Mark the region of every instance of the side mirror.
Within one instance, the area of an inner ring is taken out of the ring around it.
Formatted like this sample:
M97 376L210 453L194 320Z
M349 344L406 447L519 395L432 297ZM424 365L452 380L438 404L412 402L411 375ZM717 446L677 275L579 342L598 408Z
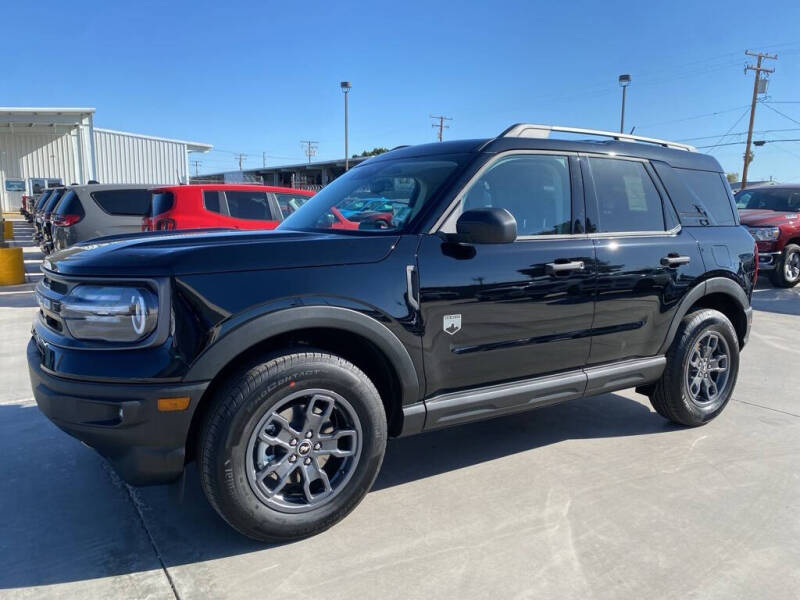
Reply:
M471 244L494 244L515 242L517 235L517 223L512 214L506 209L494 207L486 207L464 211L456 222L456 241Z

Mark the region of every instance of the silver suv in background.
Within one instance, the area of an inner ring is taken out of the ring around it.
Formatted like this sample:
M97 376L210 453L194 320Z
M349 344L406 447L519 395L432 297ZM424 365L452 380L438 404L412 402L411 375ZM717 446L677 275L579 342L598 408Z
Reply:
M52 242L54 250L61 250L76 243L103 236L139 232L142 226L142 218L149 214L151 197L150 190L152 186L140 184L89 184L87 185L71 186L59 202L52 215Z

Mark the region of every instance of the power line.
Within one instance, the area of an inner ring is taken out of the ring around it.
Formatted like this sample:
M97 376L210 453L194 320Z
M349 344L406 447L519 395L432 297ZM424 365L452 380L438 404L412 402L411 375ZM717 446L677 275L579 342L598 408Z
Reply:
M749 71L754 71L754 80L747 139L745 151L741 184L742 190L746 187L749 164L752 160L751 155L751 147L755 113L759 93L766 94L766 83L769 74L773 73L774 69L767 68L762 66L762 59L777 60L777 54L770 54L745 50L747 56L757 57L757 61L755 66L749 64L745 66L745 75ZM767 74L762 77L762 73Z
M716 145L711 146L712 149L720 145L725 138L729 136L731 132L747 114L749 109L745 109L745 110L724 135L720 137Z
M776 129L758 130L754 130L754 134L776 133L781 132L789 132L800 131L800 128L788 128L784 129ZM674 141L679 141L683 142L705 140L710 139L719 138L721 134L716 134L712 135L689 138L684 138ZM727 137L746 135L746 131L724 134Z
M310 140L301 140L300 142L301 146L305 146L304 152L308 159L308 162L310 165L312 157L317 154L318 146L319 142Z
M198 175L198 170L201 163L201 161L196 159L191 161L193 166L194 166L195 172L195 177L199 176Z
M449 128L449 125L445 125L443 121L452 121L453 118L442 116L438 116L430 115L430 118L439 121L438 125L434 124L430 125L435 129L438 128L438 141L441 142L443 141L443 130Z
M762 102L766 108L767 108L789 120L799 125L800 125L800 121L797 120L772 107L771 108L770 103Z

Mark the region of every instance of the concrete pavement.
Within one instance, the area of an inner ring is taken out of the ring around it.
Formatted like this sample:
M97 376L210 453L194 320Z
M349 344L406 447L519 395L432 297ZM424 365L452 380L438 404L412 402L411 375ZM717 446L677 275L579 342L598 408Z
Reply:
M189 469L182 505L171 487L134 489L122 484L101 458L48 422L33 404L25 369L24 350L35 308L0 294L0 515L0 598L66 597L195 598L535 598L718 598L747 597L796 598L800 593L800 410L796 402L797 336L800 290L775 290L763 284L756 293L753 336L745 351L734 401L714 423L698 429L683 429L670 425L652 411L646 398L629 391L545 408L526 414L390 442L382 471L374 490L347 519L324 534L300 542L270 547L241 538L215 514L203 497L195 469Z

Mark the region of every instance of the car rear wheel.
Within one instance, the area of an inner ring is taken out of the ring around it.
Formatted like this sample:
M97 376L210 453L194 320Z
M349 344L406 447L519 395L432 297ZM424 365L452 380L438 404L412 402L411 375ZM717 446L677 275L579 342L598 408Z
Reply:
M800 246L793 244L787 244L781 256L776 262L774 270L769 275L774 286L786 288L793 287L800 281Z
M726 316L717 310L701 309L684 317L671 347L667 354L667 365L661 378L653 387L650 393L650 400L655 410L666 419L687 426L698 426L709 422L721 413L731 398L738 373L739 359L739 344L734 328Z
M230 525L245 535L263 541L287 541L319 533L342 519L359 503L374 482L384 455L387 432L385 415L380 397L370 379L351 363L337 356L320 352L301 352L259 361L235 375L217 392L200 437L198 453L202 486L211 504Z

